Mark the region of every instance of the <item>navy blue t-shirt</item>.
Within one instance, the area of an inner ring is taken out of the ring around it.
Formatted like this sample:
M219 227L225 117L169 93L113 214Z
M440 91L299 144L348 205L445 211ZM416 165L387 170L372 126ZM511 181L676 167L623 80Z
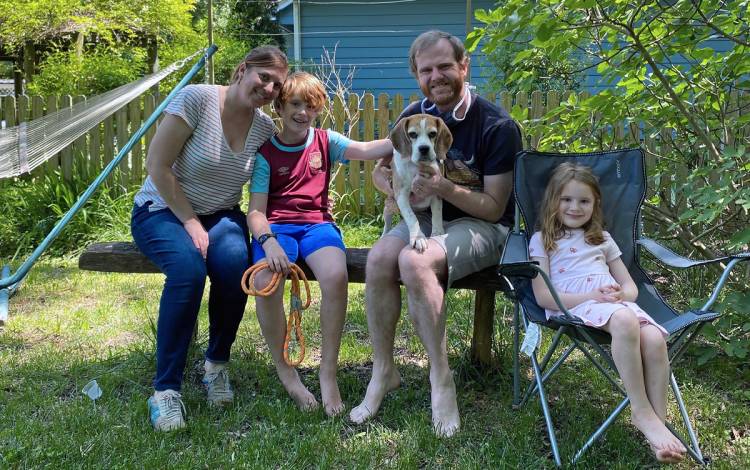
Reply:
M521 133L517 125L506 111L481 97L472 93L472 102L464 120L448 125L453 137L453 143L447 155L444 172L446 178L457 184L478 192L483 191L483 177L505 173L513 171L517 153L522 149ZM444 200L443 207L443 218L447 221L463 217L473 217ZM505 210L498 222L512 227L514 219L514 197L512 191ZM400 115L399 119L423 112L419 101L409 105Z

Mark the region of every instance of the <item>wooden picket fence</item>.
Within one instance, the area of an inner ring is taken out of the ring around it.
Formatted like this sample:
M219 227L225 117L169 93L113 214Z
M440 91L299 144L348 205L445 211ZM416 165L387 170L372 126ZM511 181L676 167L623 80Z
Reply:
M58 173L66 180L70 180L76 175L91 180L107 165L156 107L159 99L151 94L144 94L110 116L34 172L32 176ZM322 128L330 128L347 135L354 140L367 141L386 137L392 123L403 109L406 103L422 99L417 93L408 97L366 93L361 96L351 94L346 103L337 97L328 113L324 113L321 124ZM377 214L382 208L382 197L374 187L370 176L374 163L353 161L337 171L331 188L338 197L337 211L346 211L355 216ZM85 96L0 97L0 120L4 120L8 128L21 122L32 120L83 101ZM524 92L515 94L507 93L484 95L491 101L499 103L507 110L517 105L527 109L531 119L543 117L548 109L554 108L571 93L547 92L536 91L529 94ZM110 181L129 189L140 185L145 177L145 152L155 132L155 125L130 152ZM643 132L635 123L627 127L622 123L612 125L608 142L617 148L642 145L657 153L658 139L650 138L651 132ZM524 145L535 147L541 136L529 135ZM683 165L676 165L674 178L684 178L686 170ZM589 95L584 92L578 95L582 98Z

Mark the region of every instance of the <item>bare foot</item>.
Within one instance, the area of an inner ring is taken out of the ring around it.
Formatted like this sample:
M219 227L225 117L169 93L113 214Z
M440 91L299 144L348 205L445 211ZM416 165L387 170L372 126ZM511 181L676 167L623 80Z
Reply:
M682 461L686 452L686 449L680 440L675 436L671 432L658 417L655 413L641 413L633 412L631 419L632 424L642 432L646 438L657 460L663 463L674 463Z
M450 371L448 376L437 380L431 380L432 385L431 390L431 402L433 427L437 436L442 437L450 437L456 433L460 426L460 420L457 403L455 384Z
M340 394L336 379L336 371L331 372L323 372L323 367L321 367L321 371L319 375L320 379L321 393L322 402L326 413L330 418L343 412L344 406Z
M312 411L319 405L314 396L302 383L296 369L287 366L279 369L277 366L277 372L282 384L290 396L295 402L299 409L303 411Z
M383 399L387 393L399 387L401 380L400 374L395 368L391 368L389 372L378 374L373 369L373 374L367 388L365 396L362 402L350 411L350 420L356 424L360 424L374 416L378 411Z

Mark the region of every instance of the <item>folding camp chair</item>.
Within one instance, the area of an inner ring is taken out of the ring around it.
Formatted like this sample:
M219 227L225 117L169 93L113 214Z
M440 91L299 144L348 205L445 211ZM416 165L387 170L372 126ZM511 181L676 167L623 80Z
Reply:
M564 155L531 151L522 152L517 159L514 186L517 208L516 226L509 236L499 270L511 283L515 291L516 302L514 350L514 405L521 406L535 393L539 395L555 462L560 467L561 461L549 407L546 398L544 384L574 350L579 349L625 397L577 452L570 463L575 463L629 404L624 389L612 371L616 370L609 352L601 346L610 344L610 337L606 332L586 326L563 307L549 279L528 257L528 242L538 217L539 205L552 170L562 162L572 162L589 166L598 177L603 195L602 206L607 229L622 251L622 258L640 292L636 302L669 332L668 345L670 364L674 364L705 324L721 315L709 310L715 301L731 270L740 261L750 259L750 252L711 260L695 261L679 256L653 241L640 236L640 209L646 194L646 178L643 152L639 148L608 152ZM684 268L722 261L728 263L708 300L700 309L678 313L665 302L639 263L640 248L645 248L667 266ZM520 399L519 362L519 326L522 320L527 337L539 331L539 325L553 329L555 333L548 349L540 361L537 355L536 341L532 341L533 351L530 356L534 379ZM691 456L701 464L705 464L674 375L670 374L669 380L689 438L689 444L673 427L668 428L683 442ZM543 276L564 316L547 321L544 309L536 304L530 281L538 273ZM572 341L553 362L553 358L564 334ZM519 230L519 211L528 231Z

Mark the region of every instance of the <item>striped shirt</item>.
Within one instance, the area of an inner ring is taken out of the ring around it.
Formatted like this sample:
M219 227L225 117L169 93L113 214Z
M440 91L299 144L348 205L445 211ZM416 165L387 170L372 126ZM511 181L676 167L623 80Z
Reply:
M182 118L193 131L180 152L172 168L181 188L196 214L203 215L234 207L240 202L242 187L251 180L257 149L273 135L275 128L273 120L257 108L242 153L233 152L224 138L219 108L219 86L205 85L188 85L167 106L165 112ZM149 175L135 198L135 202L139 207L151 200L150 212L166 208L166 204Z

